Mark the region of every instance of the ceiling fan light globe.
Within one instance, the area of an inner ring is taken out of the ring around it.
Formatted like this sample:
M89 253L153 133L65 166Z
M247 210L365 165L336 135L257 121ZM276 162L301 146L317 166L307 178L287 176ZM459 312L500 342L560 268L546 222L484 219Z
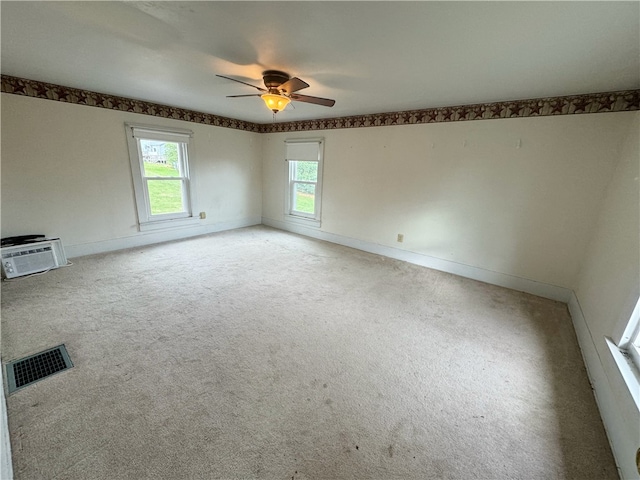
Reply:
M261 97L265 102L265 103L269 109L275 112L280 112L289 104L291 100L287 97L281 95L266 93L268 94L261 95Z

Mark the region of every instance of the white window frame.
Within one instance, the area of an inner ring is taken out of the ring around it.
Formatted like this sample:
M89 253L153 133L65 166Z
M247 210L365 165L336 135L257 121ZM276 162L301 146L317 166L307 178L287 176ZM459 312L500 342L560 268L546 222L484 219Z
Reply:
M635 328L631 334L627 346L627 351L635 365L640 371L640 299L639 299L632 314L629 324L630 329Z
M192 187L193 177L193 149L191 145L191 139L194 133L190 130L128 123L125 126L128 145L138 219L138 224L140 231L155 230L193 225L198 223L199 217L194 217L195 205L195 195ZM178 180L182 181L183 203L186 211L166 214L152 214L151 210L147 185L148 180L154 180L154 177L145 177L140 141L144 139L179 143L182 177L172 177L172 181Z
M616 342L610 338L606 338L610 351L627 386L639 411L640 411L640 298L638 298L629 320L619 338Z
M315 227L321 227L322 196L324 140L323 138L309 138L305 139L292 139L284 141L286 145L285 162L286 187L285 196L285 220L294 223ZM295 185L301 183L315 183L314 213L312 214L293 210L295 190ZM307 182L296 180L293 177L295 170L295 161L312 161L318 163L318 167L317 182Z

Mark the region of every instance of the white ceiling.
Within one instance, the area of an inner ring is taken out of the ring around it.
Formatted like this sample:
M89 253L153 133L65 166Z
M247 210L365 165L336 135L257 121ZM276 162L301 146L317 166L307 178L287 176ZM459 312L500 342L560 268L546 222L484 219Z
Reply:
M271 113L258 97L228 99L226 95L258 93L253 89L214 76L221 73L262 87L261 71L278 68L311 84L302 94L336 99L334 108L298 103L277 115L280 121L310 119L487 102L640 88L640 2L244 2L0 2L1 25L1 70L4 74L159 103L261 123L271 123Z

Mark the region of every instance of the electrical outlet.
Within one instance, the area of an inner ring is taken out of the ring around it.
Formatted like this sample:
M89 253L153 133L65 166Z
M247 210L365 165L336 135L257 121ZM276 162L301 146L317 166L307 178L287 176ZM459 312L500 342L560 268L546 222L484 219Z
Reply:
M201 220L202 219L206 219L206 212L200 212L199 216Z
M404 234L398 234L397 237L397 242L398 242L402 243L404 239Z

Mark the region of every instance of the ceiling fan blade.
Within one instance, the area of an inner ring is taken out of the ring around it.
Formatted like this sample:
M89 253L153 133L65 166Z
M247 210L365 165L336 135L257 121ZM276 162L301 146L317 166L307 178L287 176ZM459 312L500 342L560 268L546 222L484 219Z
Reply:
M244 82L233 78L220 75L215 75L218 77L233 81L239 83L255 88L258 90L262 92L267 92L267 90L263 88Z
M287 94L291 94L302 89L309 87L309 84L298 78L294 77L279 86L278 89L283 93Z
M228 98L232 98L247 97L260 96L263 94L244 94L240 95L230 95L226 97Z
M289 95L292 100L320 105L330 107L334 106L335 100L317 97L295 94Z

